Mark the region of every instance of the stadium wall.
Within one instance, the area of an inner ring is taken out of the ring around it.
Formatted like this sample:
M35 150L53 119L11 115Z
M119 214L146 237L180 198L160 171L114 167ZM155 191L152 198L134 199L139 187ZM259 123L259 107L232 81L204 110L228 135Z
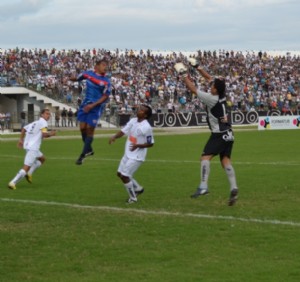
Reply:
M189 113L159 113L153 114L149 122L153 127L182 127L203 126L207 126L206 117L206 112L191 112ZM231 111L229 114L229 119L233 125L257 125L260 116L279 116L283 114L277 110L272 110L270 111L251 111L247 112L237 111ZM119 117L119 126L123 126L127 123L131 116L127 114L121 114ZM299 116L299 112L294 113L288 112L283 115L292 115Z

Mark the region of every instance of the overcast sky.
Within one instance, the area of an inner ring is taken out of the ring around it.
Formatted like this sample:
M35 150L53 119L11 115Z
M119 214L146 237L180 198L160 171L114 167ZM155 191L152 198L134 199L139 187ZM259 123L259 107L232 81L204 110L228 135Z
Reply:
M104 0L0 0L0 47L5 49L18 47L29 48L83 49L102 48L113 50L117 48L138 50L142 49L179 51L214 50L224 49L229 50L300 50L300 0Z

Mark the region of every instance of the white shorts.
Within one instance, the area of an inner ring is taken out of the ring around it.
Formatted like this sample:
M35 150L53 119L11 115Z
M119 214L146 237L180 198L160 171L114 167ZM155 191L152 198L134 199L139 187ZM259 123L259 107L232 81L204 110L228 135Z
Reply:
M120 162L118 169L118 172L122 174L124 176L128 176L126 177L132 178L134 174L143 162L141 161L134 160L129 158L125 156L124 155Z
M26 154L24 162L25 165L31 167L36 160L37 159L43 156L42 152L41 152L38 150L26 150Z

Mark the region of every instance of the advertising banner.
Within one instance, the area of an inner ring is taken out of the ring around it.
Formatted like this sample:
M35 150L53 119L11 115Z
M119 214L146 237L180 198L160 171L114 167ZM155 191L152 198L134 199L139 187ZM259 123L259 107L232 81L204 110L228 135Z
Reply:
M149 121L150 125L154 127L178 127L201 126L207 126L207 117L206 112L192 112L184 113L178 112L180 113L154 113ZM292 113L292 112L287 113L286 112L284 116L280 111L276 110L272 110L268 111L251 111L247 112L237 111L232 111L228 113L228 117L230 121L233 125L257 125L263 118L265 119L268 117L277 117L280 119L291 118L292 122L296 122L295 120L300 116L299 112ZM119 126L124 126L133 115L129 114L119 114Z
M267 130L286 129L300 129L300 116L266 116L262 117L259 117L258 128L258 130Z

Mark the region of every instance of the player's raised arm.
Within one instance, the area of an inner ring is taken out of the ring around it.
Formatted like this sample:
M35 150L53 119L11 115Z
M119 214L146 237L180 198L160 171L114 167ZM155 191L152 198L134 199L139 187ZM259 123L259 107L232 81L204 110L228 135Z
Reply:
M184 82L189 90L194 93L197 93L197 88L195 84L189 79L188 74L188 70L186 66L182 63L176 63L174 66L175 69L178 74L182 77Z
M213 77L205 70L203 69L205 68L201 67L200 62L194 58L188 58L188 60L189 64L199 72L206 80L211 81L213 80Z

